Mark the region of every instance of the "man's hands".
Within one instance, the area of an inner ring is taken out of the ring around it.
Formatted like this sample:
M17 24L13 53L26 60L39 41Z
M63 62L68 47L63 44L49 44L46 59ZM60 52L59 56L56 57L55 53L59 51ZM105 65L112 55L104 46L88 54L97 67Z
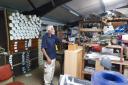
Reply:
M47 64L51 64L52 62L53 61L49 58L47 58Z
M70 44L72 42L67 41L64 39L62 39L62 43L65 43Z
M63 44L64 43L68 43L66 40L62 39Z
M42 48L42 51L47 60L47 64L51 64L52 62L52 61L48 55L47 54L44 48Z

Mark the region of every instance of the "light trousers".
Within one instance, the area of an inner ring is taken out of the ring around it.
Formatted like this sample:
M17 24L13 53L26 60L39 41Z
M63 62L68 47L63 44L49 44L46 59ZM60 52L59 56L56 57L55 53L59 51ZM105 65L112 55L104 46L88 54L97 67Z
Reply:
M55 68L55 63L56 59L53 59L51 63L52 64L47 64L46 60L44 63L44 81L45 85L50 85L53 79Z

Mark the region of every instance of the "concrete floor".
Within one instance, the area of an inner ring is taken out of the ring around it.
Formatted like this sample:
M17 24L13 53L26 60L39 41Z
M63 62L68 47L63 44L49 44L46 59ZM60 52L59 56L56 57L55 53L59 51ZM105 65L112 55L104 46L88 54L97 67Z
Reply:
M21 81L22 82L26 85L43 85L43 73L42 69L38 68L29 73L28 74L19 76L14 79L17 81ZM58 85L58 83L60 72L60 65L57 61L56 63L56 68L54 77L53 81L54 85Z

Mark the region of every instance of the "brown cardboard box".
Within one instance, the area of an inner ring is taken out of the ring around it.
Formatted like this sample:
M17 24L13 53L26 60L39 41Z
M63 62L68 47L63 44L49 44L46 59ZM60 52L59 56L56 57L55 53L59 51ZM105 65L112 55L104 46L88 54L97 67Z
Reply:
M78 49L78 44L69 44L68 46L68 50L74 50Z

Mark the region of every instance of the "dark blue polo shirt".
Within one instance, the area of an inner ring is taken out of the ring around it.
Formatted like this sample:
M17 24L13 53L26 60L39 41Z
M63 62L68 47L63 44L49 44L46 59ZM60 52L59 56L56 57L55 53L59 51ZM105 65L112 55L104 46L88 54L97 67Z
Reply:
M48 36L48 33L46 33L42 38L42 43L41 48L43 48L47 51L46 52L51 59L55 59L56 57L56 50L55 45L60 41L57 37L56 35L51 35L51 37Z

